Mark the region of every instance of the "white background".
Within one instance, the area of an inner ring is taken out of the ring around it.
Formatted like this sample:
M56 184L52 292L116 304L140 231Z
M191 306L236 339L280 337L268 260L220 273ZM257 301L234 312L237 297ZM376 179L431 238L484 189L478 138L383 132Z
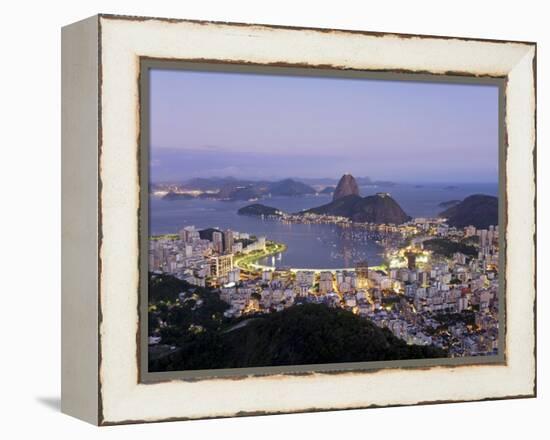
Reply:
M3 4L0 17L1 67L0 71L1 153L0 188L2 192L0 219L2 236L0 256L1 280L1 315L0 400L2 407L0 436L7 439L27 436L58 435L84 438L130 436L135 439L174 436L185 438L293 438L305 436L319 438L343 438L347 436L422 439L541 437L548 431L548 338L549 327L544 311L548 309L548 260L544 254L548 240L549 213L548 202L548 130L543 123L549 102L550 69L546 49L550 47L548 16L542 1L392 1L265 1L150 1L139 0L79 2L22 1ZM538 389L539 397L535 399L277 416L96 428L59 413L60 353L60 27L99 12L167 17L424 34L534 41L538 42L538 250Z

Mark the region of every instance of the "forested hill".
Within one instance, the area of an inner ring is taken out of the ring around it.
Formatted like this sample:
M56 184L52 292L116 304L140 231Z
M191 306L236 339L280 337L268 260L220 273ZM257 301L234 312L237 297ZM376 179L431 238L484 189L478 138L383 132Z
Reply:
M492 225L494 226L498 225L498 198L494 196L477 194L466 198L461 202L452 206L438 215L447 219L449 225L461 228L472 225L478 228L487 228Z
M304 304L293 306L283 311L266 315L261 315L243 322L240 326L231 326L222 331L201 333L192 340L187 340L174 355L160 359L150 365L150 371L164 371L294 365L411 359L445 357L444 351L434 347L409 345L396 337L388 329L381 329L368 320L341 309L334 309L318 304Z
M312 214L339 216L345 217L357 222L368 222L380 224L401 224L411 219L388 193L379 193L365 197L353 194L338 198L327 204L304 211L300 214L314 213Z

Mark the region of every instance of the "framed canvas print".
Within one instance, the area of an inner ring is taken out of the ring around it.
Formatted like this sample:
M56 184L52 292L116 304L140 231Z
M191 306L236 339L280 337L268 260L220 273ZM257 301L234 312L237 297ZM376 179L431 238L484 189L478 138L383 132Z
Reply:
M62 411L98 425L528 397L536 396L535 294L536 110L536 48L535 43L101 15L62 28L62 186L63 190Z

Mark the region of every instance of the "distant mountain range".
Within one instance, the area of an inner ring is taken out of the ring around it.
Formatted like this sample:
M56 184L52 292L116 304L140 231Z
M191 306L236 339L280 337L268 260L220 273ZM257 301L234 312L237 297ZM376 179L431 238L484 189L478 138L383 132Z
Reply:
M380 224L403 224L411 219L389 193L382 192L362 198L359 194L359 188L356 181L352 175L344 174L335 188L329 187L333 194L333 201L323 205L302 211L296 215L312 214L344 217L356 222L364 222ZM442 202L439 206L448 208L439 214L440 217L446 218L449 225L460 228L472 225L478 228L486 228L491 225L498 225L498 197L478 194L467 197L463 201L457 200ZM275 208L261 204L253 204L239 209L238 214L256 216L282 216L282 212ZM309 189L307 185L288 179L276 186L284 189L286 193L296 194Z
M301 215L309 213L325 215L345 217L357 222L366 222L382 224L401 224L411 219L388 193L381 193L365 197L359 196L359 188L353 176L346 174L341 178L339 183L334 192L333 201L327 204L297 213L297 215ZM282 212L272 207L261 204L254 204L242 208L238 210L238 214L242 215L261 216L281 216Z
M197 178L191 179L182 183L181 186L186 189L207 191L218 190L226 185L243 186L247 185L251 181L238 179L229 176L227 177Z
M298 180L310 185L334 186L338 183L339 179L337 178L328 178L330 177L322 178L304 178L296 177L293 179ZM373 181L368 175L363 177L356 177L355 179L357 183L361 186L378 184L381 181Z
M227 200L247 200L258 199L269 196L299 196L318 193L316 189L302 182L291 179L287 179L276 181L260 181L242 180L231 177L223 178L200 178L192 179L180 185L157 185L152 189L157 190L167 187L170 190L164 195L164 199L169 200L187 199L196 197L205 198L211 198ZM183 191L203 191L202 194L195 196Z
M447 219L447 223L451 226L460 228L472 225L481 229L485 229L492 225L498 225L498 198L494 196L476 194L468 197L459 203L455 204L446 210L440 213L439 216Z
M281 181L271 182L264 182L230 183L225 184L219 191L219 198L234 200L243 200L258 199L267 196L300 196L310 194L315 194L317 191L312 187L301 182L296 181L292 179L286 179Z
M290 179L286 179L281 181L276 182L268 187L268 191L273 195L278 196L293 196L309 194L314 194L318 192L312 187L304 183Z
M325 182L335 182L337 179L304 179L298 180L290 178L276 181L263 180L259 181L237 179L233 177L211 178L197 178L191 179L180 185L174 191L174 185L165 184L169 191L163 196L167 200L189 199L194 197L227 200L256 200L272 196L285 196L289 197L316 194L333 194L333 202L301 212L347 217L353 221L392 224L401 224L411 219L388 193L382 192L362 198L359 193L359 187L367 182L379 185L367 177L357 179L349 174L344 174L336 186L330 185L325 186ZM493 196L477 194L468 197L463 200L452 200L438 204L442 208L447 208L438 215L447 219L448 225L460 228L472 225L478 228L486 228L491 225L498 225L498 198ZM281 215L281 211L263 204L255 204L241 209L240 215L262 215L266 216ZM193 195L180 190L196 190L203 192L198 195ZM323 182L317 189L305 182ZM161 184L152 189L163 189ZM391 181L382 183L391 186Z
M168 200L189 200L195 198L195 197L189 194L185 193L178 193L171 191L169 192L163 196L163 199Z
M326 186L326 187L318 193L323 194L330 194L334 193L335 189L335 186Z
M203 198L213 198L229 200L247 200L258 199L269 196L299 196L311 194L332 194L335 190L338 179L328 178L290 178L272 181L268 180L258 180L238 179L234 177L228 176L227 177L195 178L179 183L159 183L150 185L153 191L167 191L164 197L167 200L178 200L196 197ZM365 176L354 180L358 186L371 185L392 186L393 182L376 182ZM201 191L200 195L191 195L187 191Z

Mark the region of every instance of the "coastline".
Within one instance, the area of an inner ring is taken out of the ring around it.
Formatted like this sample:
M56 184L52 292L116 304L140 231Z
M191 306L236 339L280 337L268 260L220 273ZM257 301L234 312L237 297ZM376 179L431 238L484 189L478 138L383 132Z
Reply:
M265 251L254 251L247 254L235 255L234 266L244 271L250 272L267 270L272 271L276 270L276 267L255 263L264 258L286 252L288 246L284 243L268 240ZM355 272L355 267L331 268L298 268L292 267L287 270L293 273L305 271L318 273L323 272L330 272L335 273L340 271ZM151 240L167 239L174 240L179 239L179 235L172 233L155 235L150 237ZM388 267L384 263L376 266L369 266L369 270L379 270L386 271Z
M234 266L246 271L267 269L270 270L274 270L274 268L266 266L255 264L255 262L263 258L285 252L287 249L287 244L270 241L266 242L266 247L265 251L254 251L250 253L236 256L234 262Z

